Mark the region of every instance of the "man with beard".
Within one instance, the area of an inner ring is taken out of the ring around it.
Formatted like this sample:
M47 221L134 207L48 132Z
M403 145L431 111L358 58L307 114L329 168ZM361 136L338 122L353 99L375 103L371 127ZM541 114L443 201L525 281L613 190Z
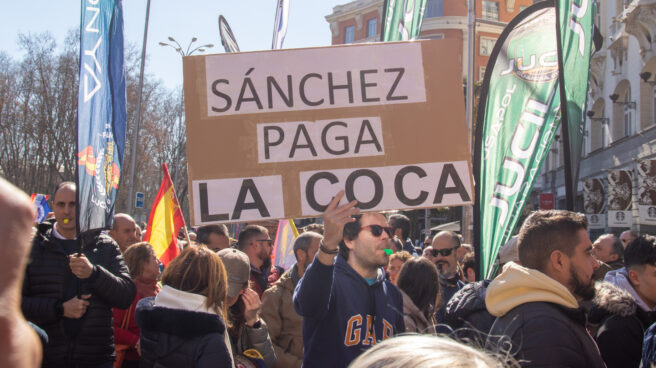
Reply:
M250 280L252 284L252 289L257 292L259 298L261 299L264 291L269 287L268 278L268 274L271 267L271 260L270 256L272 251L272 241L266 228L258 225L248 225L241 230L238 237L238 249L245 253L249 257L251 268L251 275Z
M460 276L457 259L457 251L461 244L460 238L456 233L449 231L442 231L433 238L431 254L434 262L438 270L440 283L442 287L442 295L435 316L438 323L444 323L447 303L456 293L466 285L460 280Z
M296 286L308 267L312 262L318 250L322 235L311 231L300 234L294 241L293 249L297 262L291 269L284 273L272 287L265 291L262 300L262 311L261 316L267 324L270 336L273 343L276 357L275 367L285 368L290 367L301 367L303 355L302 324L302 319L293 308L293 293Z
M293 299L295 309L303 318L303 367L346 367L366 349L381 341L405 330L401 292L386 278L382 267L387 264L389 258L385 251L390 248L390 239L393 233L385 217L379 213L368 213L355 217L359 212L356 200L338 207L338 203L345 193L341 191L329 204L324 214L325 231L317 255L296 287Z
M640 236L628 245L624 254L624 268L607 275L606 282L597 285L597 294L593 301L593 307L590 313L590 323L601 323L596 336L601 354L608 368L621 367L636 367L640 365L642 349L642 339L645 329L656 321L656 238L649 236Z
M605 367L595 342L586 329L586 317L584 309L579 306L580 301L590 300L594 295L593 273L600 266L592 254L593 248L587 232L588 223L584 215L562 210L536 211L527 218L520 230L518 241L518 249L521 266L513 262L508 263L501 274L487 288L486 303L489 312L496 317L488 338L488 348L511 347L510 352L522 367Z

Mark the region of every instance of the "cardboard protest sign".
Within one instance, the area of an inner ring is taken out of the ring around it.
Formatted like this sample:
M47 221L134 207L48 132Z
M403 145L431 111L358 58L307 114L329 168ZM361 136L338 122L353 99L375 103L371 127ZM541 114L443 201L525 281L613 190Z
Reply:
M283 218L299 218L319 215L339 189L346 189L344 201L356 199L363 210L378 210L434 207L470 204L473 200L469 142L464 117L464 101L459 43L447 40L429 40L416 42L383 43L184 57L184 79L187 132L187 152L192 224L197 225L221 222L236 222Z

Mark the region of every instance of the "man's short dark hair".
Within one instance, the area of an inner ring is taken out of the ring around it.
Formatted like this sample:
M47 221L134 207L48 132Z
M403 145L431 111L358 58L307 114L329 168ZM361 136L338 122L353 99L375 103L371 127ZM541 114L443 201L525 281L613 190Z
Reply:
M394 214L389 217L389 225L393 230L400 228L402 232L402 240L405 241L409 236L411 228L411 223L410 219L406 216L401 214Z
M636 239L629 243L624 253L624 263L627 269L630 269L648 264L656 266L656 238L649 235L641 235Z
M298 250L302 250L307 252L312 243L314 239L321 239L324 237L320 234L312 231L308 231L301 234L295 239L293 246L293 250L295 257Z
M265 227L257 225L248 225L242 229L239 233L237 246L239 250L243 251L248 245L253 238L263 234L267 234L269 232Z
M470 252L464 255L461 266L462 270L466 273L469 268L475 269L476 268L475 255L473 252Z
M215 224L211 225L207 225L201 226L197 229L196 234L197 238L196 239L197 243L205 244L205 245L209 244L210 240L209 238L211 234L216 234L222 236L229 237L229 233L226 225L222 224Z
M572 256L578 241L578 231L582 229L587 230L588 224L586 217L582 214L563 210L544 210L534 212L525 221L520 230L518 241L518 247L519 259L522 266L544 272L551 255L554 251L558 250L564 252L567 256Z

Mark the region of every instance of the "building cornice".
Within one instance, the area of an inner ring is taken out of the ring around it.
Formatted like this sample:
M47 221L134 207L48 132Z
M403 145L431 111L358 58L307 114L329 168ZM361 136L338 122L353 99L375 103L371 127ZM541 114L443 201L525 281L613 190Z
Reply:
M382 8L384 1L382 0L357 0L346 4L340 5L333 7L333 12L325 17L326 21L330 23L337 22L345 18L350 18L360 14L366 13L371 11L378 10L377 8Z

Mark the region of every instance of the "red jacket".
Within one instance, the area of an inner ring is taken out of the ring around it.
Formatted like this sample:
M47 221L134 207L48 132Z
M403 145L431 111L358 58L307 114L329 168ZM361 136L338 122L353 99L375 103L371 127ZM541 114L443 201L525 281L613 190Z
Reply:
M143 297L140 293L136 293L135 299L127 310L113 308L114 330L114 344L128 344L130 347L125 356L125 360L139 361L140 357L136 350L135 346L140 338L140 330L135 319L135 308L137 304ZM128 309L130 313L127 329L120 328Z

